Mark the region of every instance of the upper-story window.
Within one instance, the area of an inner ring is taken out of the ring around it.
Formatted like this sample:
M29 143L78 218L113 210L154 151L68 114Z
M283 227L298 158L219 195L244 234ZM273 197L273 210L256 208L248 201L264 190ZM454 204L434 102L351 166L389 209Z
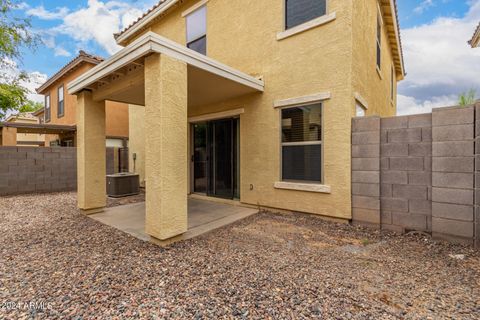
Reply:
M291 28L297 26L321 16L326 15L327 7L327 0L285 0L285 28L286 30Z
M206 6L203 6L186 16L187 42L187 47L202 54L206 55L207 44L206 23L206 12L207 14Z
M50 122L51 116L50 96L51 95L46 95L45 98L45 109L44 114L45 122Z
M381 48L382 28L382 23L381 12L378 12L377 17L377 22L376 41L376 65L381 71Z
M65 107L64 106L64 87L62 84L58 89L58 100L57 117L59 117L59 118L64 116Z

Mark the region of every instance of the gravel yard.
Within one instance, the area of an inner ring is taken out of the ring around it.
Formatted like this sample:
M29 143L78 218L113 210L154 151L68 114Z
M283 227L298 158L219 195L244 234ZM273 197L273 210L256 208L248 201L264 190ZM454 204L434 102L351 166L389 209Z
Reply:
M0 198L0 233L1 237L0 266L0 318L71 318L76 319L99 318L176 318L180 319L239 318L313 318L362 319L431 318L478 319L480 315L480 253L470 248L432 241L420 235L398 236L377 233L360 228L326 222L309 215L282 215L262 213L190 241L175 244L166 249L136 239L84 216L75 209L75 192L58 194L23 196ZM37 305L26 306L30 301Z

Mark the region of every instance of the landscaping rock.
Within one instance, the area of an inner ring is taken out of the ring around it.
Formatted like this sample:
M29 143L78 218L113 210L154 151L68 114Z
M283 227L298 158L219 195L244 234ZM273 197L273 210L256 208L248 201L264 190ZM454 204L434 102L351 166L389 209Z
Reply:
M164 248L139 240L81 214L76 207L75 192L0 198L0 319L29 319L34 318L65 319L220 319L404 319L475 319L480 313L480 253L468 247L434 241L422 235L399 235L328 222L313 215L261 213L197 238ZM453 259L448 255L460 252L465 256L463 260Z

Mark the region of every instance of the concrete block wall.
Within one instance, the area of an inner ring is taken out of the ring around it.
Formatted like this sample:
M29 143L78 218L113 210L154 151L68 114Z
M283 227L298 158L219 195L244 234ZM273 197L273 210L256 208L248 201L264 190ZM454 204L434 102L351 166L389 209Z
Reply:
M381 119L381 168L380 172L381 180L381 228L403 233L410 230L431 232L431 190L432 182L431 169L432 135L431 130L432 118L431 114L417 115L386 118Z
M11 147L0 147L0 196L28 193L66 191L76 190L77 185L76 174L76 148L70 148Z
M453 241L479 244L480 238L480 102L474 107L439 108L428 114L383 118L373 117L353 118L352 123L352 221L377 228L392 230L397 232L420 231L431 233L433 237Z
M364 118L355 118L352 122L352 220L354 224L366 225L372 227L379 228L380 224L380 124L380 117L366 117Z
M475 184L474 203L474 234L475 236L474 241L475 247L480 248L480 102L477 102L475 106L475 160L474 165L475 169L474 186Z
M475 111L473 107L466 108L447 108L432 110L432 135L433 139L432 152L433 156L432 179L432 233L435 238L444 238L448 240L471 242L475 235L473 223L474 219L474 151Z

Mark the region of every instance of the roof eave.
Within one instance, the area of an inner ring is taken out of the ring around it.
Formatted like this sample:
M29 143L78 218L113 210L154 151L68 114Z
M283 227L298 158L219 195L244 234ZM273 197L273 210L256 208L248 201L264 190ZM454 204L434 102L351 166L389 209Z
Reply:
M84 62L93 64L98 65L101 61L88 57L83 56L79 56L58 72L50 78L43 84L38 88L34 90L39 94L44 94L51 85L60 79L64 76L70 71Z
M166 1L153 10L129 27L115 37L115 39L118 45L125 46L128 41L136 34L144 28L145 28L155 19L162 14L163 14L176 4L182 0L166 0Z

